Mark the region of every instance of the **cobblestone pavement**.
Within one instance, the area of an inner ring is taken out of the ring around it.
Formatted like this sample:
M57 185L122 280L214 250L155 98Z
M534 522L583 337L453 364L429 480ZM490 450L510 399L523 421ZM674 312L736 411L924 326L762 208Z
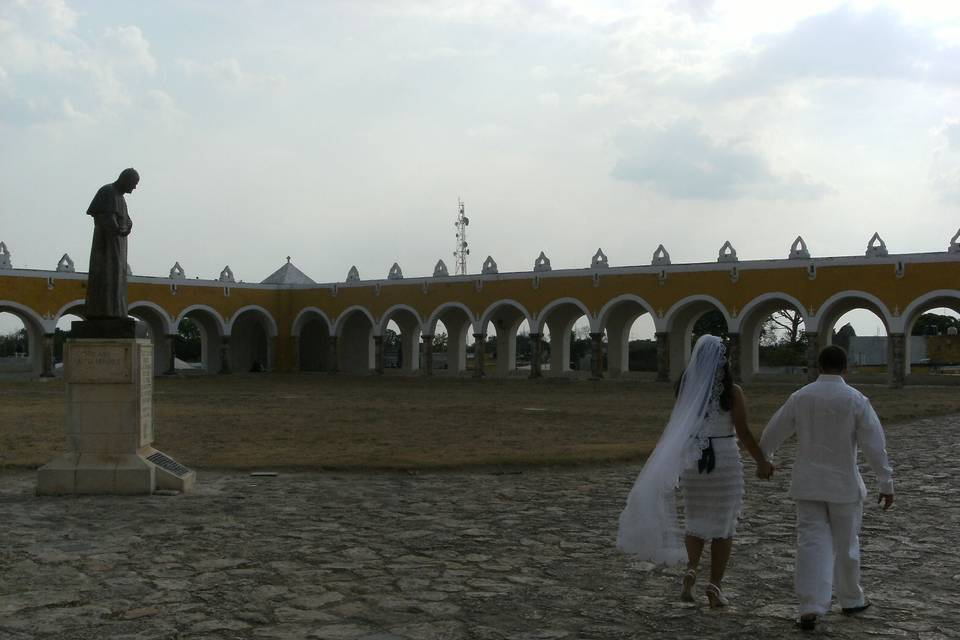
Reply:
M678 602L680 568L660 569L619 554L613 546L617 517L637 470L637 465L493 472L400 474L291 473L268 479L239 473L201 473L197 492L184 496L35 498L33 472L0 473L0 637L10 640L25 638L255 638L474 639L801 637L792 625L793 505L787 498L788 469L782 469L770 485L748 478L746 510L725 585L732 606L710 611L699 583L697 604ZM864 587L876 605L858 618L841 617L836 607L816 634L834 638L885 636L916 638L960 638L960 582L958 467L960 417L924 420L887 431L898 485L895 508L884 514L870 501L863 520Z

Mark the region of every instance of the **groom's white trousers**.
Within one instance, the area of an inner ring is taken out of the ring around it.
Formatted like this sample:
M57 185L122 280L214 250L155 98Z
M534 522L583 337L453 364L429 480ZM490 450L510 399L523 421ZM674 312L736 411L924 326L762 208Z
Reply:
M825 615L830 609L832 592L835 591L840 606L846 608L863 606L864 597L860 584L860 557L859 534L862 518L862 502L843 503L797 500L797 538L795 588L799 603L799 613Z

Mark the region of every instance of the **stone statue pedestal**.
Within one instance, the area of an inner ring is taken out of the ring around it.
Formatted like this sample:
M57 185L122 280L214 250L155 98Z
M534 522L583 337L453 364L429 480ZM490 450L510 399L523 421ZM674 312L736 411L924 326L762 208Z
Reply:
M113 494L151 494L156 489L190 490L195 481L195 473L150 447L154 439L152 406L153 386L153 346L148 338L85 338L67 340L64 351L67 411L66 419L68 452L38 469L38 495Z

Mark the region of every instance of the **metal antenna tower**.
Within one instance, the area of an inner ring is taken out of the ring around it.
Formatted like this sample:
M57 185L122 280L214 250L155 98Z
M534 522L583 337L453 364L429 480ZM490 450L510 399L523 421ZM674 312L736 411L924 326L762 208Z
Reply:
M458 198L458 215L455 224L457 230L456 237L456 247L453 253L455 261L455 275L467 275L467 256L470 252L466 238L466 228L469 224L469 219L465 214L465 207L463 201Z

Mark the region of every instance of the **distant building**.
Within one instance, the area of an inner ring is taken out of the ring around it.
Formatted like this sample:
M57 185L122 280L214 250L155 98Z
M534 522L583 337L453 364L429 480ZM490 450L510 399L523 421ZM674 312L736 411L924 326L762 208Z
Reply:
M860 336L852 335L847 338L847 347L848 359L851 366L863 366L886 365L888 353L888 341L887 336ZM910 364L919 364L927 362L928 358L927 342L928 336L910 336Z

